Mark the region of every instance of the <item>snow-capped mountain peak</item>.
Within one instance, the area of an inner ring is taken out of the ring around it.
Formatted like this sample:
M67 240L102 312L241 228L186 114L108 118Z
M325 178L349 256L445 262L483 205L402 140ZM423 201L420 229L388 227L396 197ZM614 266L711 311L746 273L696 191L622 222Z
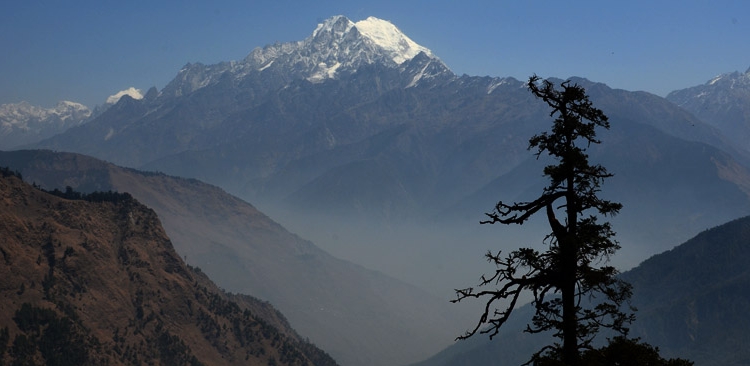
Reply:
M78 122L82 121L86 119L91 116L92 112L89 108L80 103L69 101L60 101L53 109L49 110L49 112L58 116L61 120L65 121L71 119Z
M365 36L391 55L394 62L400 64L407 60L411 59L421 52L423 52L430 57L434 57L430 50L418 44L405 35L394 25L390 22L373 17L369 17L366 19L355 23L354 26Z
M13 104L4 104L0 106L0 123L7 128L13 127L15 128L28 129L28 123L31 121L39 121L46 120L53 117L56 117L63 121L70 119L80 121L89 117L92 113L89 108L79 103L68 101L61 101L53 108L45 108L32 105L26 102L22 102Z
M319 24L309 37L302 41L271 45L253 50L242 63L246 71L253 70L262 72L271 69L280 70L292 77L301 77L315 82L330 78L334 78L342 72L353 73L361 66L379 63L392 67L397 67L423 53L432 59L440 61L429 49L418 44L405 35L394 25L388 21L372 17L354 23L344 16L339 15L330 18Z
M428 79L435 79L444 76L450 78L455 76L446 65L427 48L420 45L404 34L391 22L372 17L356 22L350 20L344 16L338 15L321 22L306 39L300 41L272 44L253 49L246 58L241 61L224 62L212 65L188 64L180 71L175 79L161 91L163 95L180 96L219 82L224 76L231 75L235 81L240 81L251 75L261 76L282 86L294 80L305 79L315 83L357 73L364 66L377 65L398 70L410 81L402 85L406 87L415 86ZM425 57L418 57L421 53Z
M106 101L106 104L110 104L109 105L117 103L121 97L127 95L134 99L138 100L143 99L144 96L141 90L134 87L130 87L130 88L120 91L114 94L109 96Z
M92 111L87 107L79 103L68 101L61 101L53 108L45 108L32 105L26 102L0 105L0 150L7 149L37 141L63 131L71 127L79 125L91 117Z

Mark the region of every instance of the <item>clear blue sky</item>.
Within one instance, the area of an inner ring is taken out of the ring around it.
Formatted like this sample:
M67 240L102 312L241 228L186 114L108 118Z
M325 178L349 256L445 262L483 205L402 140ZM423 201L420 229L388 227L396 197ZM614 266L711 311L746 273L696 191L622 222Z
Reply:
M132 86L144 90L152 86L162 89L185 63L192 62L211 63L241 59L254 48L271 43L301 40L309 36L319 22L333 15L342 14L355 21L371 16L389 20L419 44L429 48L457 74L507 76L525 79L531 74L560 77L581 76L626 90L645 90L662 96L673 90L700 84L721 73L747 70L750 65L750 1L631 0L627 1L540 1L532 0L454 1L450 0L290 1L281 0L231 1L205 1L7 0L0 8L0 104L23 101L48 107L60 100L73 100L92 106L103 103L107 96Z

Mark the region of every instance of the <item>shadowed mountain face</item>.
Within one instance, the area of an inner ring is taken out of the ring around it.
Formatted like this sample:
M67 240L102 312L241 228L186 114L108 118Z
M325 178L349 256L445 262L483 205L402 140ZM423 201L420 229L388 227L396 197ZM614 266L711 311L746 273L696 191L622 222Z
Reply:
M703 232L672 250L654 256L622 275L634 288L632 303L638 310L630 335L660 348L662 356L689 359L699 366L746 365L750 360L750 352L746 346L750 340L750 325L747 314L750 301L747 290L750 284L750 217L744 217ZM521 332L531 317L531 308L525 305L515 313L500 335L491 341L484 337L476 337L449 347L426 361L416 364L421 366L494 365L502 360L503 364L516 365L527 361L530 355L552 339L543 335L529 335Z
M290 233L250 205L213 186L196 181L157 174L148 174L121 168L81 155L36 151L0 152L0 165L8 165L20 170L28 181L50 189L70 186L80 190L114 190L130 193L157 213L178 252L189 264L199 267L223 288L235 292L250 294L269 301L283 312L294 328L330 353L343 364L352 365L402 364L415 361L437 351L451 341L466 317L459 318L460 309L450 306L445 299L436 298L417 288L331 256L311 243Z
M155 213L127 195L111 194L102 202L64 199L33 188L14 176L3 176L0 180L0 234L2 238L0 275L3 279L0 294L0 358L3 364L112 365L139 364L184 365L265 365L271 363L287 365L336 365L335 361L326 354L303 340L290 328L283 317L267 304L246 296L228 296L202 274L187 267L174 250Z

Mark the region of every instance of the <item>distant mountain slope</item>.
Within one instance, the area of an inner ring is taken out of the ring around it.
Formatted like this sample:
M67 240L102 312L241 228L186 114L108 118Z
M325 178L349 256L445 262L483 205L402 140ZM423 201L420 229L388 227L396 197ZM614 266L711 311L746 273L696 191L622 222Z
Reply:
M671 92L666 98L681 107L720 130L739 148L750 151L750 69L744 72L733 72L720 75L705 83L705 84Z
M27 180L48 188L71 186L83 191L111 189L130 193L158 214L178 253L186 258L187 263L198 266L222 287L231 291L250 294L269 301L287 316L292 326L346 365L366 365L403 364L423 358L450 343L454 333L465 318L457 319L462 312L441 299L378 273L332 257L311 243L290 233L250 205L212 186L197 181L157 174L149 174L122 168L80 155L42 151L0 152L0 165L8 165L20 170Z
M127 195L100 195L104 202L73 201L54 196L34 188L14 176L0 176L0 234L2 238L0 273L0 360L3 364L112 365L150 364L165 365L336 365L328 355L304 341L283 323L283 319L269 306L248 297L229 297L201 274L186 267L172 247L154 212Z
M642 337L663 349L665 354L684 356L696 361L696 365L745 365L750 363L750 349L746 348L750 341L750 319L746 310L750 308L750 217L744 217L703 232L692 239L670 251L652 257L633 270L622 275L635 286L634 305L639 308L638 319L633 335Z
M631 335L659 347L665 356L685 358L694 361L697 366L744 365L750 363L750 352L747 347L750 342L750 318L746 315L750 304L750 215L703 232L672 250L656 255L621 276L634 286L632 304L638 308L637 319L631 329ZM521 334L524 322L528 320L530 307L524 306L498 337L491 341L484 337L457 343L427 360L414 365L422 366L489 365L519 365L527 360L533 352L550 339L539 336Z

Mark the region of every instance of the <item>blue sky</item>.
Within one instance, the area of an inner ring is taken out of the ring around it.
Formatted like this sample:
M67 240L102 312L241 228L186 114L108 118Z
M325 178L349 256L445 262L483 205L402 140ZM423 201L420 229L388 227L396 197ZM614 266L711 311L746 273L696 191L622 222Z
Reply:
M582 76L617 88L648 91L662 96L673 90L701 84L721 73L747 70L750 65L750 1L631 0L627 1L543 1L527 0L461 1L391 0L365 1L265 1L110 1L9 0L0 5L0 104L24 101L47 107L61 100L73 100L92 106L103 103L109 95L132 86L145 90L152 86L162 89L187 62L213 63L241 59L254 48L271 43L301 40L310 35L317 23L333 15L342 14L355 21L371 16L389 20L416 42L430 49L458 74L508 76L524 79L533 73L546 77Z

